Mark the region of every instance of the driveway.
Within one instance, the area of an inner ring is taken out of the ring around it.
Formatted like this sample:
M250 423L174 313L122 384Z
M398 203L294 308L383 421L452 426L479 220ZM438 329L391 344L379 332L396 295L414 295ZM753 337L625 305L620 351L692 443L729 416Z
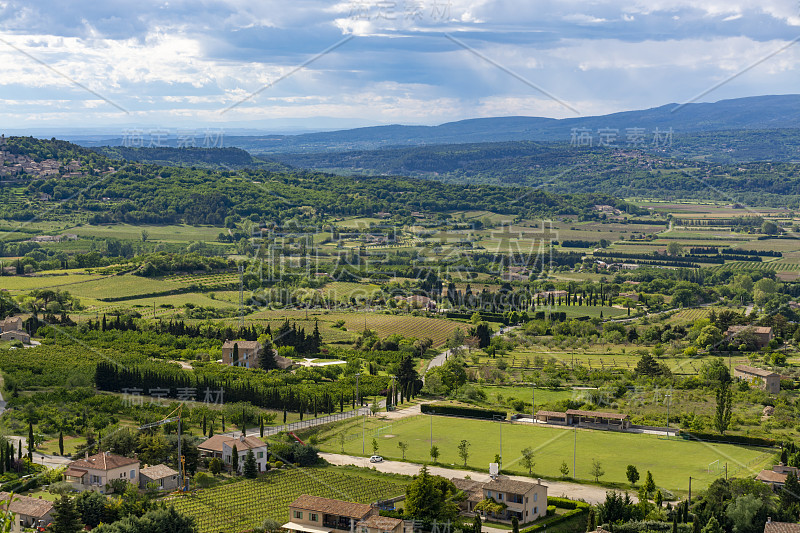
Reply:
M386 460L380 463L370 463L368 458L341 454L322 453L318 454L332 465L353 465L362 467L373 468L381 472L408 475L417 475L422 465L408 462ZM559 481L546 480L542 483L548 486L548 496L566 497L572 499L583 500L589 503L596 504L605 501L607 489L595 486ZM428 469L432 474L441 476L449 479L454 477L461 478L468 476L474 480L483 482L491 480L487 473L464 470L446 468L428 465ZM511 479L530 482L536 482L533 478L522 476L507 476ZM635 494L630 494L633 500L638 501Z

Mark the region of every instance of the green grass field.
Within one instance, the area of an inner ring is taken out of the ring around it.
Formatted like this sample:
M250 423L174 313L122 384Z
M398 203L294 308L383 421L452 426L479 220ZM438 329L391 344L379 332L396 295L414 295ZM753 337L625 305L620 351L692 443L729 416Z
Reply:
M71 272L60 275L49 275L52 273L47 271L46 275L30 276L4 276L0 277L0 288L6 289L10 291L28 291L36 289L52 287L57 287L71 292L71 285L83 282L102 279L102 276L94 274L87 274L82 271L57 271L60 272Z
M132 297L179 289L185 287L181 283L130 275L126 275L106 277L102 279L71 285L68 290L75 296L97 299L109 298Z
M226 228L210 226L162 225L140 225L116 224L114 225L101 225L97 226L89 225L77 226L64 231L68 233L73 233L80 236L91 236L103 238L109 238L141 240L142 230L146 230L149 234L148 239L152 241L173 242L208 241L216 241L220 232L227 232Z
M689 476L693 478L692 487L698 489L706 487L721 474L719 470L727 462L729 476L748 476L756 473L772 459L773 451L768 449L672 439L668 440L651 435L592 430L573 430L525 425L495 422L443 417L418 416L393 424L389 421L371 420L367 423L367 453L372 451L370 444L373 436L379 444L378 453L387 458L400 460L402 455L397 442L408 441L407 460L417 462L429 462L431 423L433 428L433 442L440 450L439 462L456 468L464 466L458 454L458 446L463 438L470 442L468 467L486 470L499 451L502 432L503 469L515 474L528 474L520 464L521 450L527 447L534 449L536 464L532 474L555 478L561 477L559 469L564 460L572 471L573 447L576 452L576 479L586 481L593 481L590 471L593 459L600 461L606 473L600 481L624 483L627 464L634 464L641 473L651 471L658 486L674 491L688 491ZM322 444L323 450L338 453L342 450L336 433L330 433ZM361 438L352 438L343 446L346 454L360 455L362 450ZM362 429L356 424L348 426L347 434L358 437ZM709 474L709 464L715 462L714 470Z

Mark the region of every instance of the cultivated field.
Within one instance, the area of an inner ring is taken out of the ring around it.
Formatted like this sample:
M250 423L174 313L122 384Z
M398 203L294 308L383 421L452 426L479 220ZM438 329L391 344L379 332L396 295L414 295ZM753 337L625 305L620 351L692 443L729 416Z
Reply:
M261 526L265 519L274 519L281 525L289 520L289 504L302 494L338 499L360 503L373 503L379 500L405 494L405 486L401 483L327 469L311 468L301 468L273 472L256 480L247 480L199 491L195 494L179 496L169 499L168 503L175 505L176 510L196 519L199 533L236 533Z

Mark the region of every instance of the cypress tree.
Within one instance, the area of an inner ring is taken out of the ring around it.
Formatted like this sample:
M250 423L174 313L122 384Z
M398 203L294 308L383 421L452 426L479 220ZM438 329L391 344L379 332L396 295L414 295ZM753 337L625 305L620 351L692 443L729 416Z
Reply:
M264 436L264 427L263 418L260 414L259 418L260 432L260 437L263 438Z
M80 520L80 516L76 509L74 500L67 495L63 495L53 503L53 509L52 516L53 520L49 530L55 533L73 533L83 529L83 525Z
M59 455L63 456L64 454L64 446L63 435L63 431L59 431L59 439L58 443L59 449Z
M249 479L256 479L258 472L258 468L253 451L249 449L246 455L243 467L244 476Z
M32 422L29 421L28 447L28 458L31 463L33 462L34 437L33 431L33 427Z
M207 422L206 415L204 415L203 418L202 431L204 436L206 435L207 431Z
M231 466L232 464L232 471L234 475L238 473L238 466L239 460L238 449L235 443L232 449L232 458L231 456L232 461Z

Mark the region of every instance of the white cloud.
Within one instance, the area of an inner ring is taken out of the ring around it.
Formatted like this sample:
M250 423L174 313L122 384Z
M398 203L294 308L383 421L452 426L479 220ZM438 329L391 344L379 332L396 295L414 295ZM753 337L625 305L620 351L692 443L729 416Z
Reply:
M359 18L353 8L361 0L300 0L294 1L206 0L202 2L141 0L134 4L113 5L85 0L58 3L0 0L0 28L3 38L95 92L131 110L130 116L0 42L0 61L4 66L2 124L31 125L38 121L105 124L114 120L159 122L165 116L184 123L268 120L275 117L313 119L320 116L391 122L433 123L473 116L517 114L563 117L575 114L537 91L536 85L589 114L659 105L701 91L775 51L794 37L800 18L795 0L596 0L590 3L580 0L451 0L422 1L421 13L407 13L404 2L396 2L395 12ZM720 90L726 97L794 91L800 45L776 55ZM225 114L220 109L246 98L349 33L359 37ZM490 58L530 81L530 86L442 37L443 32L451 33Z

